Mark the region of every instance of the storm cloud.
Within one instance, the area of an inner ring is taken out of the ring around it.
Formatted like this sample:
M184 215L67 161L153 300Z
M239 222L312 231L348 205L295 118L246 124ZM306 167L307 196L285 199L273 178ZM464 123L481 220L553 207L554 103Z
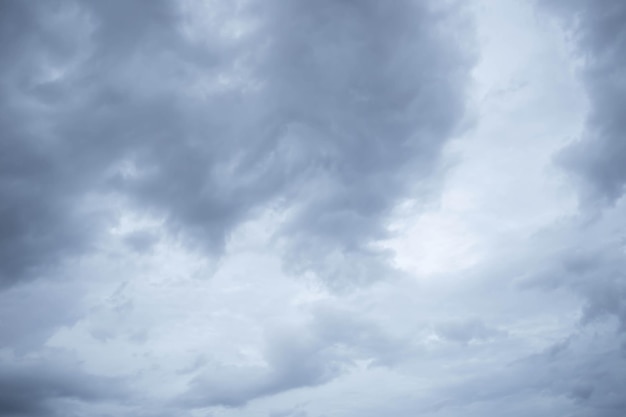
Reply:
M528 1L224 0L53 0L42 2L4 0L0 8L0 416L210 416L214 417L513 416L619 417L626 411L622 393L626 380L626 172L624 139L626 6L620 0Z
M459 128L463 116L464 92L471 54L461 49L443 28L463 21L450 10L434 10L427 4L404 2L390 8L375 2L291 2L255 2L240 10L236 5L221 5L212 19L203 20L171 2L78 2L55 2L40 6L9 2L5 6L7 49L3 88L4 172L3 259L3 283L10 284L66 257L83 253L116 213L100 201L111 194L142 211L164 218L171 232L218 256L229 234L240 221L273 203L289 211L281 236L287 240L287 262L297 271L312 270L328 280L371 280L380 266L380 256L367 245L385 235L385 220L397 201L436 168L440 148ZM227 23L243 14L243 34L233 35L213 26L222 18ZM188 34L196 24L209 32L206 41Z
M50 363L46 361L16 361L0 363L0 416L25 416L66 415L61 411L64 407L63 401L67 400L91 403L103 401L118 400L124 400L128 395L121 382L114 379L94 376L80 370L76 363L61 356Z

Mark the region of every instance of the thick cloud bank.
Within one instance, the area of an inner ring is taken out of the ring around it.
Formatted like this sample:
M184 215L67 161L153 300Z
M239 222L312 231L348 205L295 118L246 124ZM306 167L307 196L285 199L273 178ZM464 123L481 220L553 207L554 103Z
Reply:
M385 219L401 197L435 168L442 145L458 128L463 115L465 85L468 74L468 52L461 49L447 27L463 23L452 11L420 2L403 1L391 6L375 2L295 1L189 4L184 9L172 2L50 2L40 5L6 2L3 6L4 67L2 88L3 148L2 282L7 286L23 278L45 274L45 268L87 250L113 214L102 199L112 195L165 220L171 232L217 255L232 229L242 220L273 203L289 210L283 232L287 245L286 262L298 271L312 270L328 280L372 280L382 265L368 245L385 234Z
M626 208L625 87L626 3L618 1L297 0L54 0L35 2L3 0L0 7L0 416L244 417L515 416L623 417L626 413Z
M591 108L585 131L579 141L571 145L561 156L563 163L579 175L582 180L590 199L613 202L622 196L626 179L626 142L625 138L626 126L626 83L624 78L626 70L626 4L620 0L584 1L571 2L555 1L553 5L562 16L573 40L579 57L583 81L586 88Z

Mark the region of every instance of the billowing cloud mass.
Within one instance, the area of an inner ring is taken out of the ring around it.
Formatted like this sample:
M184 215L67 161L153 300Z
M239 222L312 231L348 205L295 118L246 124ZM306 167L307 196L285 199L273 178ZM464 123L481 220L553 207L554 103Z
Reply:
M4 1L0 6L0 352L0 416L201 416L222 417L527 416L622 417L626 412L626 240L625 56L626 6L621 0L471 1L282 0Z
M55 3L39 6L8 2L4 15L8 50L2 53L10 64L4 77L5 136L3 200L10 201L3 218L3 283L10 284L64 258L85 251L114 214L100 199L117 198L164 219L171 232L208 251L208 256L219 254L230 231L242 220L273 203L289 212L283 228L290 263L299 273L310 269L336 282L348 272L352 280L369 280L381 269L379 254L367 247L370 242L385 235L383 220L414 183L436 169L440 148L458 128L462 119L470 53L461 49L444 29L462 19L449 10L431 10L431 5L407 2L390 7L374 2L316 2L290 1L241 4L187 4L187 10L172 2L117 2Z
M575 43L576 54L580 62L581 75L591 106L585 130L578 141L567 148L561 157L565 165L580 176L584 182L585 190L594 201L602 200L613 202L622 196L626 179L626 166L623 162L626 155L626 142L624 138L626 127L626 85L624 81L624 73L626 69L626 28L624 24L626 17L626 4L620 0L613 1L598 1L554 2L555 6L563 9L565 23Z

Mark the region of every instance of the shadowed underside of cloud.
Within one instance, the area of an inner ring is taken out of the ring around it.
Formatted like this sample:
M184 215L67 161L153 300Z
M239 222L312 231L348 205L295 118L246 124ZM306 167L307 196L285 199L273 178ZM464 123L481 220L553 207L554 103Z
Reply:
M71 401L95 403L101 401L120 401L128 398L128 394L118 380L91 375L80 370L75 363L57 359L50 361L30 361L26 362L18 361L11 363L0 362L0 416L27 416L31 417L64 415L62 401Z
M519 365L533 370L532 376L521 378L534 382L534 390L541 389L547 390L556 397L564 396L575 405L571 415L579 416L617 417L626 413L626 403L623 398L622 388L626 382L626 277L626 253L624 244L626 236L626 208L624 199L620 199L613 206L605 208L602 215L590 222L577 217L562 221L534 237L531 243L535 248L544 248L536 254L527 284L538 286L550 291L557 289L566 289L577 295L582 302L577 313L579 319L577 329L566 339L554 345L543 354Z
M457 415L478 416L492 413L496 409L506 409L506 415L521 416L535 413L539 415L551 415L556 412L577 417L591 416L598 417L615 417L622 416L626 406L622 393L622 387L626 381L624 349L615 344L614 334L597 329L585 329L551 346L544 351L508 364L501 368L489 368L468 378L461 378L461 382L445 387L440 394L445 399L427 407L416 405L426 415ZM445 413L456 408L457 412Z
M230 231L243 219L275 203L287 213L281 235L286 244L285 263L298 272L312 270L328 281L369 281L383 266L382 254L373 252L368 245L385 234L385 219L396 202L435 169L442 144L458 129L464 111L464 90L471 58L448 28L453 24L463 25L461 14L424 2L318 1L247 1L239 6L225 2L206 12L193 2L190 9L175 9L176 3L159 1L103 2L52 1L43 3L2 2L2 23L1 117L0 248L0 279L3 286L46 274L46 269L62 259L91 250L95 239L116 217L107 203L120 198L140 212L164 218L171 233L213 255L220 252Z
M322 308L315 312L313 319L307 326L278 329L267 335L267 342L263 353L264 365L223 366L204 369L192 379L186 391L174 402L184 407L200 408L216 406L240 407L256 399L300 388L312 387L324 384L338 377L351 367L356 359L371 360L374 366L392 366L406 358L407 354L414 348L406 341L391 336L374 323L364 320L353 313L334 308Z
M155 122L145 117L154 115L159 100L134 103L127 87L115 82L126 62L136 51L143 35L160 44L167 35L171 17L159 11L162 6L155 2L147 2L140 9L135 2L135 11L119 2L109 2L105 8L109 13L96 13L89 3L54 1L38 4L8 1L2 3L2 52L3 58L0 105L1 110L1 132L0 232L0 281L3 286L10 285L25 277L46 276L46 269L67 256L88 251L95 235L103 228L103 209L86 204L86 200L102 190L104 173L130 147L150 134L150 128ZM124 24L122 16L138 15ZM165 20L162 29L158 19ZM129 39L118 39L125 33ZM140 74L134 74L130 78L140 78ZM148 37L150 28L155 33Z
M626 228L625 220L626 207L623 200L605 211L602 217L590 222L583 221L579 218L574 218L548 229L534 238L532 242L537 247L545 248L535 259L536 266L527 282L531 285L538 285L548 289L562 287L569 288L585 301L580 322L590 324L607 318L616 320L619 332L626 332L626 254L625 250Z
M588 204L595 205L600 202L613 202L622 196L626 182L626 100L626 3L620 0L578 0L574 1L550 0L548 4L556 7L569 28L582 64L582 78L587 91L590 104L590 112L584 133L581 139L564 150L559 157L560 161L577 175L581 179Z
M314 3L293 1L268 3L267 12L270 17L266 32L271 42L264 60L262 78L275 102L272 118L278 121L279 134L272 136L273 148L290 147L299 159L285 165L298 167L300 180L293 192L298 202L293 206L283 232L288 242L287 264L298 272L313 270L334 284L342 280L369 281L381 273L380 254L369 248L370 242L385 235L385 220L395 203L436 168L439 152L443 144L457 129L463 113L465 84L470 66L468 57L444 30L445 26L461 22L456 16L430 10L428 2L397 2L390 5L374 1L354 2L323 1Z
M557 247L561 248L551 259L543 261L542 266L548 272L543 275L547 282L572 288L584 297L586 304L583 316L584 322L591 322L601 317L616 317L622 332L626 329L626 276L623 272L626 261L624 246L626 235L625 213L626 207L622 198L626 181L626 85L626 3L618 0L589 1L585 0L571 1L551 0L546 3L564 21L574 43L575 53L580 59L581 76L589 99L590 110L582 137L561 152L557 157L582 183L582 218L569 222L569 226L554 228L544 235L557 243L556 239L562 238ZM584 220L588 213L597 213L596 208L602 209L601 215Z

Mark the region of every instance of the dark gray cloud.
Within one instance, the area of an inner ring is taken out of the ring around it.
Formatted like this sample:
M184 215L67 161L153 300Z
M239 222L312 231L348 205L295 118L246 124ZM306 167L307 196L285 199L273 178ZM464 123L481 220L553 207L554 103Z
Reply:
M127 234L124 238L125 243L132 249L137 252L142 253L148 252L158 241L159 239L158 235L154 231L146 229L137 230Z
M72 255L90 250L93 240L110 218L105 208L90 199L114 192L107 179L114 167L142 148L169 146L174 149L179 138L184 149L187 134L173 89L178 86L166 81L176 78L174 73L205 56L200 50L188 51L192 47L180 34L178 13L170 2L83 2L55 1L37 5L3 1L2 27L4 61L2 77L2 181L0 188L2 198L0 262L2 285L9 285L25 277L46 276L46 268ZM175 181L185 182L186 170L182 169ZM172 51L173 57L167 60L168 51Z
M40 4L3 2L2 25L4 67L2 71L2 198L0 262L3 286L10 285L25 277L44 276L47 268L70 256L90 250L95 238L116 215L103 201L115 195L141 212L165 218L171 233L212 254L220 252L230 231L244 218L275 202L290 213L281 234L287 241L286 262L297 272L312 270L331 283L338 280L368 281L381 270L382 256L367 245L385 235L385 220L395 203L436 168L441 145L458 129L464 112L464 90L471 58L451 26L465 24L461 14L444 8L432 9L427 3L404 1L389 5L371 1L357 3L328 1L312 3L294 0L286 2L252 2L242 9L228 5L216 6L218 20L250 19L249 30L237 38L203 20L204 37L188 34L194 18L171 2L84 2L56 1Z
M20 354L39 350L42 345L59 327L71 325L83 317L86 312L81 300L85 289L73 282L61 279L56 280L40 283L36 285L12 287L0 293L0 349L11 349Z
M9 285L26 276L46 276L46 269L71 255L89 250L93 237L102 227L104 219L100 209L84 203L101 189L102 173L126 146L124 135L133 135L131 125L146 123L129 115L128 109L121 105L113 112L117 87L106 74L114 76L109 41L102 32L113 31L118 22L110 22L89 8L89 4L54 1L36 5L9 1L2 4L3 65L1 90L2 128L2 173L0 189L2 204L0 219L0 276L2 285ZM137 35L148 26L142 16L150 16L148 8L159 6L155 3L148 3L131 26ZM126 40L119 47L134 50L133 42ZM115 3L110 3L108 7L116 11ZM118 53L117 60L127 59Z
M22 360L14 359L8 362L4 361L0 362L0 416L6 417L27 416L31 417L65 415L74 415L70 405L66 410L64 402L68 401L93 403L103 401L112 401L123 402L129 399L129 394L121 381L116 379L95 376L82 371L77 363L70 359L56 355L51 355L56 357L36 360Z
M368 246L372 240L385 236L385 218L398 200L427 174L435 169L442 144L459 127L464 107L464 91L469 65L468 54L441 30L447 25L462 24L462 18L445 9L435 12L425 2L398 2L392 6L373 1L355 3L327 1L311 2L269 2L267 35L272 42L262 67L264 78L274 93L275 116L280 118L281 133L274 139L301 149L298 164L302 180L295 193L297 203L284 231L291 246L288 250L288 264L298 272L312 270L339 287L344 277L357 281L369 281L381 273L380 254Z
M565 149L559 157L560 161L574 172L581 181L588 201L594 204L600 201L612 202L622 196L626 182L626 104L626 84L623 77L626 72L626 4L619 0L585 0L569 1L551 0L545 3L555 8L566 23L582 66L582 78L589 98L590 110L585 131L580 140Z

